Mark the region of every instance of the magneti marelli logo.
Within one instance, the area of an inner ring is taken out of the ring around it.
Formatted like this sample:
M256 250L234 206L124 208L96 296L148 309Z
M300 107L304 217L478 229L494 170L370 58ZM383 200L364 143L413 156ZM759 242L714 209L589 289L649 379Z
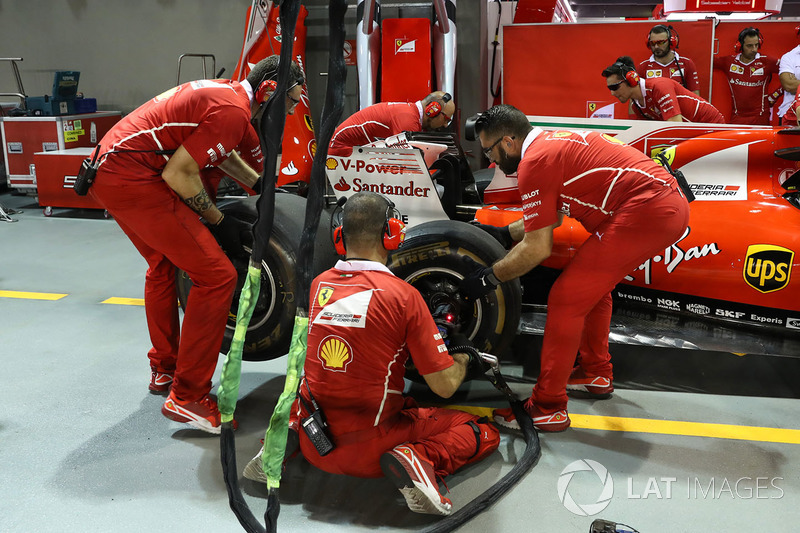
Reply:
M587 459L581 459L571 463L562 470L557 483L557 488L559 499L564 506L571 512L580 516L591 516L601 512L608 506L613 495L613 480L610 474L603 465L595 461ZM589 477L592 488L596 483L598 496L595 501L591 501L587 503L577 503L570 493L569 488L570 483L577 472L595 472L598 482L594 481L594 477Z

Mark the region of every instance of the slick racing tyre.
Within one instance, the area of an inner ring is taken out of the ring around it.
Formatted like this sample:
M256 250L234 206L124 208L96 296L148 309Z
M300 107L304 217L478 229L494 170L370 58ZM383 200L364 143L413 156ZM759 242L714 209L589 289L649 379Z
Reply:
M299 275L297 261L297 252L303 228L306 200L291 194L276 194L272 234L262 264L260 291L246 335L242 359L249 361L264 361L285 355L290 345L297 305ZM227 353L232 339L241 291L246 279L248 260L234 257L232 262L237 271L238 279L220 352ZM251 197L230 203L219 208L227 216L233 216L251 224L256 222L257 214L256 204L258 197ZM315 249L315 275L335 263L336 256L329 236L318 232L317 245ZM177 276L180 305L184 310L192 283L187 274L179 269ZM323 212L320 225L323 232L330 226L329 215Z
M460 221L443 220L423 223L410 229L401 248L391 254L388 264L391 270L399 277L414 286L422 295L432 312L444 303L455 310L456 322L460 327L460 332L470 338L478 350L499 355L511 344L517 331L521 313L521 288L518 280L503 283L495 290L472 304L463 301L458 291L460 281L470 272L470 268L461 257L467 256L483 265L491 265L505 255L505 251L495 239L481 229Z

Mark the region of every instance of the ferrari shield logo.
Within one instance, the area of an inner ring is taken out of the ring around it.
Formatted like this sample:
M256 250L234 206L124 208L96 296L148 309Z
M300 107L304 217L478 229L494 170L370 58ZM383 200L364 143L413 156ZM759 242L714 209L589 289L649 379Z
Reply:
M328 286L324 286L320 288L317 301L320 307L324 307L333 295L334 289Z
M589 110L590 112L594 112L596 110L597 106L597 104L593 102L592 102L588 104Z
M675 156L675 146L657 146L652 149L650 155L653 160L660 165L664 166L661 161L658 157L660 153L667 161L671 166L674 162Z
M750 245L747 250L743 273L744 280L749 286L762 293L767 293L780 290L786 287L789 281L793 262L794 251L775 245L758 244L760 245Z

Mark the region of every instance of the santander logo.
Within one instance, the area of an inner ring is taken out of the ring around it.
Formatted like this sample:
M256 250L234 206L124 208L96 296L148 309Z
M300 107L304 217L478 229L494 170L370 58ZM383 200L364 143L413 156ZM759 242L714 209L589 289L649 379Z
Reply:
M339 182L333 185L333 188L338 191L343 192L347 191L351 189L350 185L345 181L344 177L340 177Z

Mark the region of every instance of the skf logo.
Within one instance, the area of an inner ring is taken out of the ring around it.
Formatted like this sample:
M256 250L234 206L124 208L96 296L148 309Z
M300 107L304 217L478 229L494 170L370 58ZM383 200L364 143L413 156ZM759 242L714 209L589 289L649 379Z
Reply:
M646 73L646 77L648 78L652 78L661 77L663 72L659 69L655 70L647 70Z
M395 39L395 54L402 53L408 53L415 52L415 46L416 40L412 40L407 42L403 42L403 39Z
M327 370L338 372L345 372L347 366L353 359L351 346L343 338L336 336L329 336L322 341L317 355L323 366Z
M737 74L744 74L744 68L740 66L735 64L731 64L730 71Z
M327 169L332 171L338 168L338 162L336 159L329 157L326 161L326 167Z
M759 244L748 246L743 273L744 280L750 286L760 292L767 293L783 289L789 282L794 254L792 250L772 245Z
M347 183L344 177L340 177L340 180L334 185L333 186L334 189L338 191L343 192L350 190L351 186Z
M328 286L325 286L320 288L317 301L320 306L324 307L333 295L334 289Z

